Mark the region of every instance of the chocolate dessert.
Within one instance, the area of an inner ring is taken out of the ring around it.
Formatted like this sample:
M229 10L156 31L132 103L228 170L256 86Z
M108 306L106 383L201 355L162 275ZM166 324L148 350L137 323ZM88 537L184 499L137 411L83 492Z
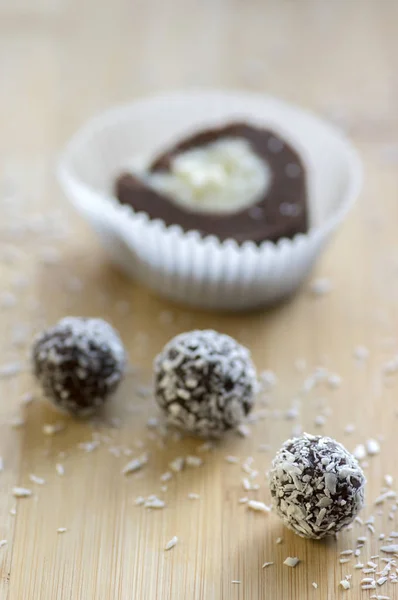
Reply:
M157 157L143 175L125 172L118 177L115 186L115 193L120 203L129 205L137 212L145 212L152 219L162 219L166 225L179 225L184 231L195 230L204 235L213 235L222 240L233 238L239 243L252 241L258 244L266 240L275 241L283 237L291 238L300 233L306 233L308 229L307 189L305 168L299 154L274 132L242 123L234 123L215 129L211 129L197 133L181 141ZM213 154L219 163L211 163ZM234 183L228 182L230 172Z
M256 370L252 362L249 350L227 335L211 330L195 330L180 334L169 341L154 361L155 387L155 399L164 413L168 423L191 434L203 437L217 438L229 430L237 428L252 409L257 387L257 379Z

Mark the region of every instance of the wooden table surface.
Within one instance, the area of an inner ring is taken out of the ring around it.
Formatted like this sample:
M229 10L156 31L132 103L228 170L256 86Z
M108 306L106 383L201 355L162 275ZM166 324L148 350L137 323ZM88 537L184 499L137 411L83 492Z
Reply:
M389 581L375 590L361 591L360 580L367 576L353 566L376 555L377 571L382 571L379 535L398 529L395 499L374 506L388 474L398 481L397 448L398 403L396 378L384 368L398 354L398 3L394 0L134 0L0 0L0 431L0 452L4 465L0 477L0 540L0 594L1 600L283 600L386 597L398 599L398 586ZM355 141L365 165L366 181L360 200L320 262L313 277L327 277L333 289L323 296L314 296L308 283L290 303L268 310L239 316L197 312L171 305L127 279L109 265L93 234L68 206L54 180L54 163L66 139L93 113L147 93L190 86L252 89L271 93L313 109L341 124ZM205 451L196 440L165 439L147 427L147 418L158 414L147 389L153 356L172 335L191 328L211 327L229 333L250 347L259 370L271 369L278 377L246 440L234 435L212 450ZM269 503L265 473L276 450L287 437L299 429L334 436L351 449L373 437L380 441L381 452L364 460L368 483L363 521L374 515L374 528L355 522L353 529L326 543L305 541L284 529L274 515L254 514L238 501L244 495ZM77 423L57 415L42 402L30 375L28 357L33 332L67 314L103 316L120 329L133 366L103 423ZM204 465L175 475L166 485L159 480L173 458L199 453ZM302 391L318 365L341 377L339 388L322 382L311 391ZM149 462L140 472L126 478L120 473L127 460L147 450ZM244 492L242 465L251 456L260 490ZM151 511L134 504L135 497L152 495L165 499L166 508ZM340 565L340 551L355 548L358 535L368 538L360 556ZM13 485L31 488L33 496L17 500L12 494ZM44 434L43 425L62 422L66 428L52 436ZM287 556L301 558L294 570L282 564ZM176 547L167 553L163 547L174 535L180 538ZM345 575L352 575L350 591L338 587ZM357 346L368 348L369 357L359 360ZM226 455L238 456L240 464L228 464ZM42 486L30 479L31 474L46 481ZM57 473L56 464L64 465L64 476ZM201 494L198 500L189 500L188 493ZM275 563L262 570L265 561Z

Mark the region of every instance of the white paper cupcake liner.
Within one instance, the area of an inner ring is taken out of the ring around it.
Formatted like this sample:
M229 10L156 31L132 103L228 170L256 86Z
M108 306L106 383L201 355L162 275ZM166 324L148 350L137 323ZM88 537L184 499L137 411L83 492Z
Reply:
M361 164L355 151L347 139L335 128L309 113L271 97L246 93L211 91L191 91L164 95L136 102L128 106L111 110L89 122L69 143L60 162L58 174L66 194L95 230L112 260L125 271L162 295L176 301L203 308L234 310L253 308L272 303L292 293L306 277L330 236L342 220L359 193L362 177ZM178 225L167 227L161 220L152 220L144 213L136 213L128 206L119 204L112 192L115 179L129 162L143 156L153 157L163 149L191 132L237 120L272 128L298 150L307 168L310 222L308 234L299 234L292 239L280 239L277 243L265 242L258 246L251 242L239 245L233 240L220 241L212 235L204 238L194 231L184 232Z

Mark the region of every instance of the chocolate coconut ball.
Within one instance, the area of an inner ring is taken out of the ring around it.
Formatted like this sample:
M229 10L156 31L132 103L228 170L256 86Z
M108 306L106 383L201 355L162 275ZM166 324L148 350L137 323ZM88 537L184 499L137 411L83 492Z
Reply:
M218 437L226 431L234 428L239 425L252 408L256 389L256 372L248 350L232 338L212 330L195 330L177 336L171 340L157 357L154 364L155 376L155 394L158 403L166 415L169 423L200 437Z
M286 526L302 537L318 539L335 534L353 521L363 504L364 498L365 476L356 459L339 443L328 437L305 434L297 438L287 440L277 454L272 464L269 481L274 508Z
M99 408L116 389L123 375L125 364L125 353L123 345L117 333L108 323L100 319L76 317L66 317L58 322L55 326L42 332L34 341L32 356L34 372L42 387L45 395L55 406L77 416L87 416Z

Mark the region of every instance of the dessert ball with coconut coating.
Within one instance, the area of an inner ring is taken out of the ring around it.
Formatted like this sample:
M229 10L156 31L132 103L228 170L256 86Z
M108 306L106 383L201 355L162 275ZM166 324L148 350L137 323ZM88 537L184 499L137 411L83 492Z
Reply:
M365 482L364 474L356 459L341 444L329 437L304 434L299 437L287 440L276 455L269 476L270 489L274 508L286 526L302 537L318 539L335 534L344 527L350 524L363 506Z
M211 330L196 330L176 336L168 343L157 357L154 364L155 376L155 394L157 402L166 415L169 423L195 435L202 437L219 437L226 431L237 427L250 411L253 405L256 388L256 371L251 359L249 351L230 336Z
M117 388L124 372L126 359L123 345L116 331L104 320L95 318L67 317L61 320L53 327L45 330L36 339L33 346L32 357L34 372L47 398L58 408L77 416L86 416L98 409Z

